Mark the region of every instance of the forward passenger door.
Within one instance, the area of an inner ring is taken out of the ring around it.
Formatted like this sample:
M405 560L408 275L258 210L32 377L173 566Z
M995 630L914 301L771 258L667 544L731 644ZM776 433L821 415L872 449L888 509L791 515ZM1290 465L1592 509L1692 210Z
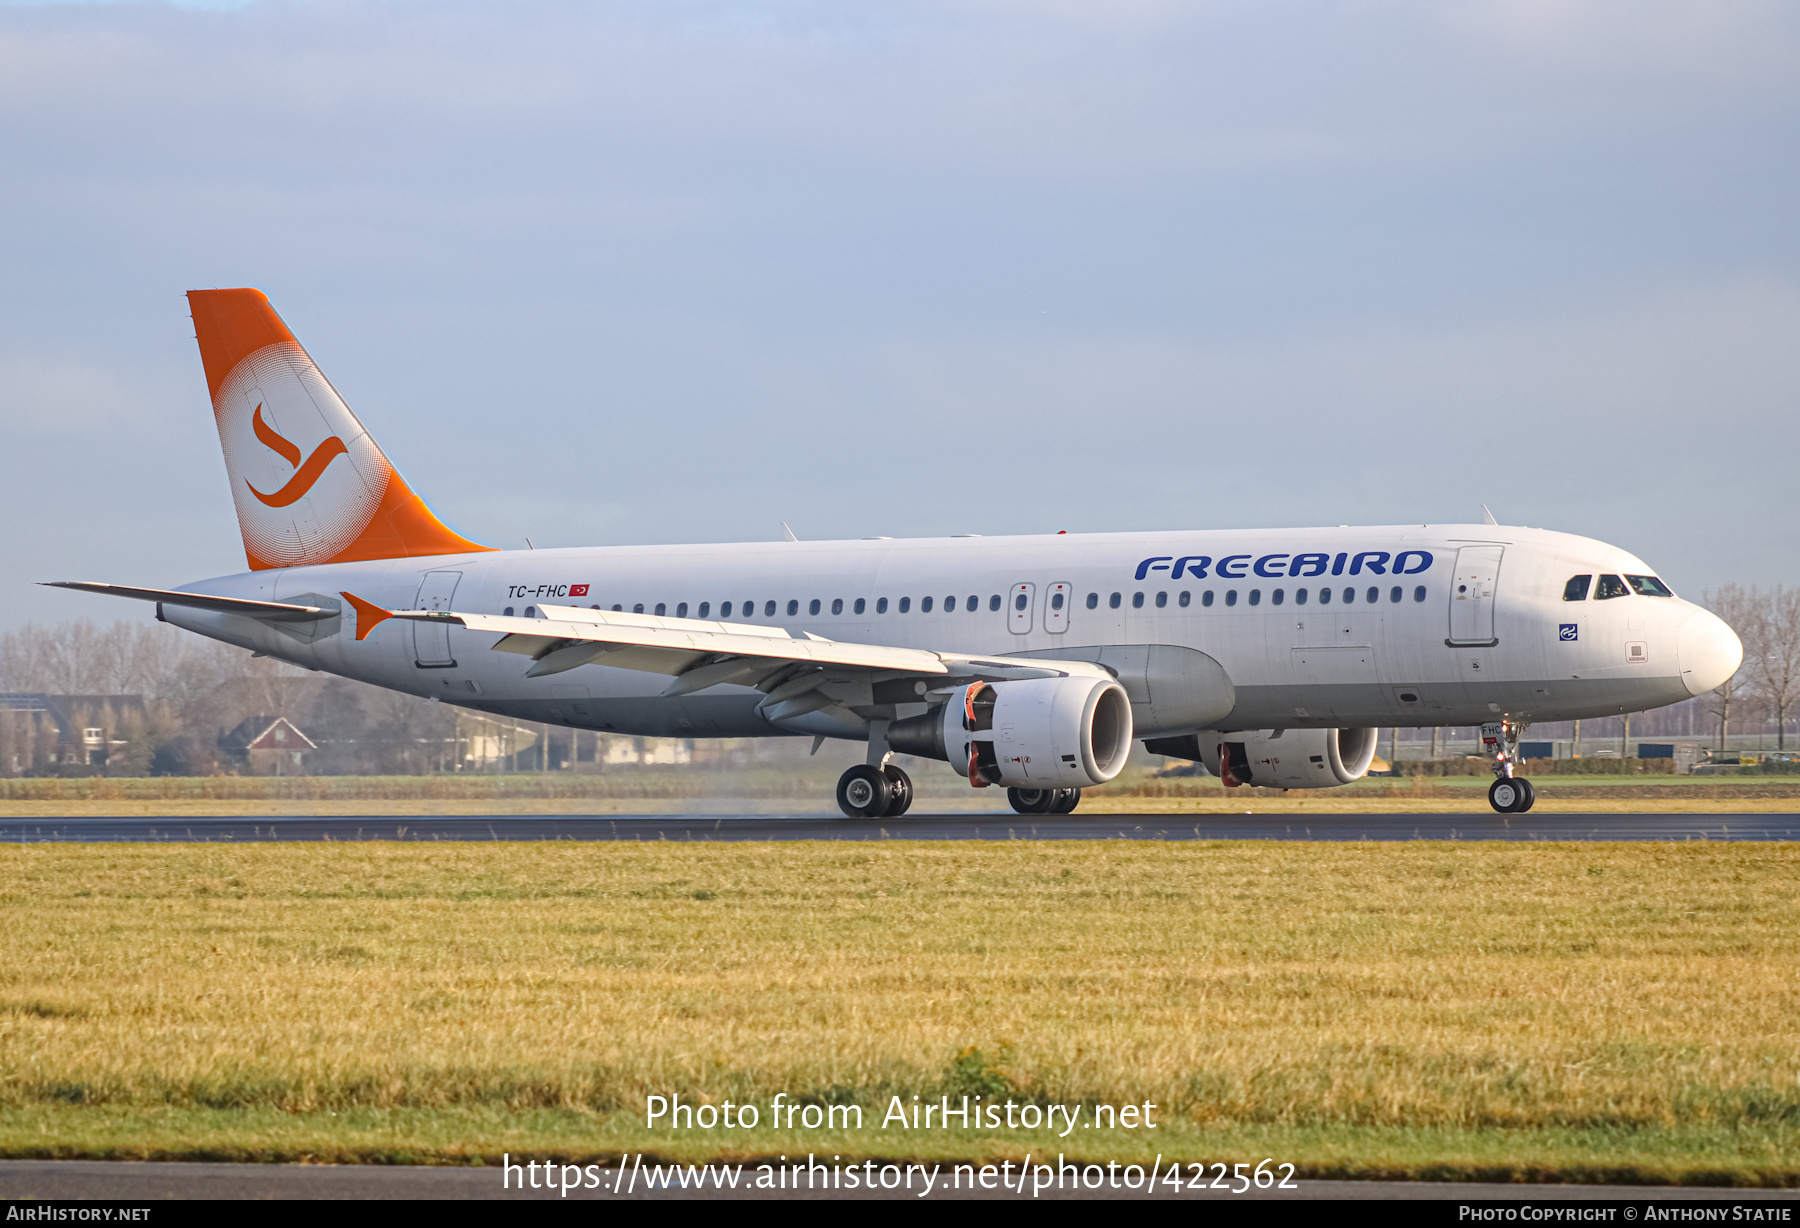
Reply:
M1497 643L1494 631L1494 604L1504 547L1499 545L1470 545L1459 548L1450 594L1448 643L1454 646L1491 646Z

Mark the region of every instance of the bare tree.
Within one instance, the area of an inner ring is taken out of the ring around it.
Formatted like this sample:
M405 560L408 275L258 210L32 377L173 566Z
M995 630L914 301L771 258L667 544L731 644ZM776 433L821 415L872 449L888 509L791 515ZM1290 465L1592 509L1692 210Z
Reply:
M1785 751L1785 725L1795 707L1800 704L1800 590L1779 586L1766 594L1753 589L1752 614L1744 635L1746 668L1754 694L1772 712L1777 728L1777 748Z
M1748 634L1753 636L1756 619L1756 596L1755 591L1734 583L1703 593L1702 603L1710 609L1742 636ZM1730 720L1744 693L1748 679L1746 670L1741 667L1727 681L1704 697L1705 708L1718 722L1719 738L1717 753L1726 754Z

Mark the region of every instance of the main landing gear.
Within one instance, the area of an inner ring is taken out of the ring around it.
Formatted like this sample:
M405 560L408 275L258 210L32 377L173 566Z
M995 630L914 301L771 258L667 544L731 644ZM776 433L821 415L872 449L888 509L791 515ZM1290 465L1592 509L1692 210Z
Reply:
M1065 814L1073 812L1081 801L1081 790L1073 788L1037 789L1008 788L1008 801L1016 812L1027 815L1046 814Z
M1518 743L1523 727L1510 720L1482 725L1481 737L1484 750L1493 756L1493 771L1496 778L1489 790L1490 805L1499 813L1516 814L1528 812L1535 803L1535 792L1530 780L1514 775L1519 761Z
M913 802L913 787L909 775L896 766L864 764L849 768L839 780L836 791L837 801L844 814L849 818L869 819L898 816L907 812Z

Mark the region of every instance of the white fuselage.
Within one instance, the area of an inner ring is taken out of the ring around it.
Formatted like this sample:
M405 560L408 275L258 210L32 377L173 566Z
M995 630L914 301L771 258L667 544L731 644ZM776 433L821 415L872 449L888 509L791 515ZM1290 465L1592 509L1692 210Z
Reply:
M772 625L833 640L990 655L1045 654L1100 645L1172 645L1204 653L1220 663L1235 689L1234 707L1209 727L1222 729L1466 725L1501 719L1554 720L1617 714L1678 702L1724 681L1713 676L1738 645L1727 627L1702 609L1676 597L1563 598L1570 576L1652 574L1637 557L1592 539L1534 529L1454 525L621 547L492 552L268 570L198 582L190 591L284 602L348 592L381 606L529 616L539 602ZM925 709L900 702L877 711L818 713L776 727L758 714L759 691L731 685L660 699L669 677L595 664L537 680L524 677L529 660L489 650L498 637L453 626L386 621L359 642L348 618L289 626L165 605L165 621L310 668L515 718L646 736L733 737L810 733L863 738L869 719L904 717ZM1193 726L1158 728L1140 713L1137 737L1195 733Z

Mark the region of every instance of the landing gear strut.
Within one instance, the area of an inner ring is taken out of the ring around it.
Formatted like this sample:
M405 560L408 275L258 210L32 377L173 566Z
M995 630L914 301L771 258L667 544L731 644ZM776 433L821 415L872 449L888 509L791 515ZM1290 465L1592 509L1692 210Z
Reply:
M1515 814L1528 812L1535 803L1535 792L1529 780L1515 775L1519 760L1518 743L1523 726L1509 719L1481 726L1481 738L1484 751L1492 756L1495 780L1489 791L1489 801L1494 810L1501 813Z
M1008 788L1008 800L1013 809L1020 814L1064 814L1073 812L1081 800L1081 790L1070 788L1044 789L1030 789Z

